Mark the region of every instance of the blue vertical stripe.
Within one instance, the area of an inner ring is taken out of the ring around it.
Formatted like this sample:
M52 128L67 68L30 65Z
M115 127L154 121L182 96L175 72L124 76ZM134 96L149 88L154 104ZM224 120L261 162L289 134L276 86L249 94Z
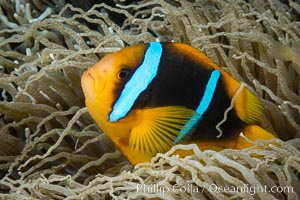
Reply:
M174 142L174 144L178 143L182 138L188 134L191 130L193 128L200 122L204 113L205 113L209 106L213 98L214 93L216 89L217 84L221 74L220 73L216 68L215 70L213 70L210 77L205 89L204 94L201 100L199 105L196 110L196 112L187 123L184 128L180 131L180 135L178 135Z
M109 116L109 121L112 122L117 121L127 115L130 110L134 104L134 103L141 93L146 90L148 86L155 77L157 73L161 58L162 54L162 45L158 42L151 42L145 54L143 63L137 68L135 72L132 76L130 80L126 83L124 88L122 91L120 96L114 105L112 111ZM131 57L127 59L132 59Z

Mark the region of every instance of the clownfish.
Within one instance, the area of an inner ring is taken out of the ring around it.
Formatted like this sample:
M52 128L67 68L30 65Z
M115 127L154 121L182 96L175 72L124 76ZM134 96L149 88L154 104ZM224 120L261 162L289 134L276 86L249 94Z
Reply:
M265 112L261 102L253 93L242 84L236 80L218 66L203 53L196 49L186 44L166 42L151 42L144 44L140 44L124 48L114 53L106 55L100 61L83 73L81 80L86 106L92 117L103 131L109 136L116 146L133 165L142 162L148 161L159 152L163 153L167 151L173 146L179 143L187 144L194 143L198 145L200 149L211 149L218 150L226 148L241 149L252 146L246 139L240 136L241 132L250 140L275 138L276 137L261 127Z

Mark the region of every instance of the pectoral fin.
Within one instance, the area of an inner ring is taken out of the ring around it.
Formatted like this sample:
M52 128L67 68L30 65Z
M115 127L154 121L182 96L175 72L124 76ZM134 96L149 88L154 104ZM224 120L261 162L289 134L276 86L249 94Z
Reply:
M189 123L196 112L194 110L179 106L169 106L167 107L162 107L147 109L142 110L142 118L141 123L132 129L132 130L129 142L129 148L136 152L136 156L142 156L151 157L155 155L159 152L165 152L169 150L174 144L174 142L181 133L179 132L187 127L186 126L193 123ZM192 130L192 127L189 128Z

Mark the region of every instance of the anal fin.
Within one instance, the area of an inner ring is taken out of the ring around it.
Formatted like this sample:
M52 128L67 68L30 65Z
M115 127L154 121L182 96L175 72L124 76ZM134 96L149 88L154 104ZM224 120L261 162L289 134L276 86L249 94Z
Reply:
M274 138L276 138L276 137L259 126L255 125L249 125L245 127L245 128L242 132L245 137L249 140L254 142L258 139L266 140ZM240 149L247 148L252 146L252 144L250 143L244 138L240 136L238 136L235 147L236 149Z

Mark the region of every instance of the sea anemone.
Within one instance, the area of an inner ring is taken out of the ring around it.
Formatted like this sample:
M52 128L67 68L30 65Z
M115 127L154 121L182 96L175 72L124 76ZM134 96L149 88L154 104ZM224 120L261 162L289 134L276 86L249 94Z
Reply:
M275 198L288 199L297 199L300 195L300 154L300 64L299 59L300 23L300 5L294 1L226 0L213 0L209 1L193 0L105 1L99 4L94 1L85 1L84 5L77 1L51 0L0 0L0 183L0 194L3 198L14 199L18 198L53 199L149 198L176 199L188 198L211 199L271 199ZM268 113L269 129L280 138L269 141L257 141L253 147L243 150L201 151L194 145L177 145L165 154L159 154L148 163L131 166L91 118L85 107L80 78L83 71L97 62L106 54L120 49L126 46L155 40L180 42L189 44L202 51L216 63L238 80L244 83L261 98ZM181 158L171 153L180 148L193 150L195 155Z

